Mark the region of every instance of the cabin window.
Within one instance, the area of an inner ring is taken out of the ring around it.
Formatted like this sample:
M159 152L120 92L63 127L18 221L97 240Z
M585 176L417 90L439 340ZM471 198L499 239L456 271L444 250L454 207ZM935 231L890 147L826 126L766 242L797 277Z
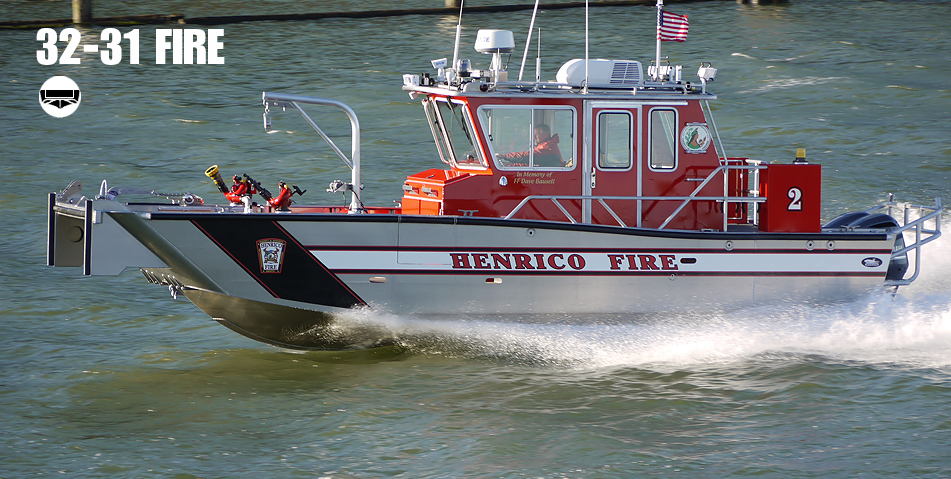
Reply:
M440 158L442 162L449 164L451 156L443 134L442 134L438 116L435 110L434 102L426 97L423 101L424 110L435 141Z
M632 115L627 112L603 112L598 114L598 167L604 169L629 169L632 165Z
M650 113L649 139L650 147L650 170L676 170L677 162L677 118L676 110L670 109L652 109Z
M547 108L520 106L491 106L479 108L479 116L491 148L495 163L501 169L568 169L573 167L574 137L574 110L570 108Z
M475 143L471 119L469 118L465 104L448 101L436 100L437 125L433 125L436 138L437 147L446 150L440 154L449 154L456 167L463 168L484 168L485 164L482 160Z

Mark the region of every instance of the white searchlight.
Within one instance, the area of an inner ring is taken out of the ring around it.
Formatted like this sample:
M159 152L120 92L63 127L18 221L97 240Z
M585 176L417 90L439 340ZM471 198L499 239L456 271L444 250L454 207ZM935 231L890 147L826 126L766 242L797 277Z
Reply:
M703 89L703 93L706 93L706 83L714 81L717 73L717 68L712 67L711 63L707 62L702 62L700 67L698 71L698 76L702 84Z

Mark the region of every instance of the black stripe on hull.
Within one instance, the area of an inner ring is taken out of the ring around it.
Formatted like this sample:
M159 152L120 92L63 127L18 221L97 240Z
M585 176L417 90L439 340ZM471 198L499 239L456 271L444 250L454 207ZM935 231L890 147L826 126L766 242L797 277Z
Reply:
M694 272L679 270L634 271L567 271L563 270L549 271L490 269L475 269L419 270L401 269L391 270L375 269L371 270L355 269L339 269L334 271L337 275L382 275L405 276L442 276L449 275L482 276L515 276L590 277L598 276L613 277L627 277L631 276L652 277L667 277L671 276L686 277L829 277L884 278L885 272L852 272L832 271L828 272L810 271L797 272L741 271L722 271Z
M278 217L281 222L303 222L312 223L331 222L354 223L386 223L450 225L487 226L510 228L531 228L549 230L607 234L611 235L652 237L678 239L758 240L813 240L817 242L830 240L855 241L881 241L888 237L887 233L863 232L850 232L835 230L807 233L689 231L681 230L662 230L647 228L624 227L539 220L530 220L477 217L378 214L353 215L325 213L297 214L260 213L252 216L265 220ZM209 216L227 216L233 218L241 214L201 213L161 213L152 213L152 220L201 220Z
M228 255L275 298L290 300L313 304L343 308L366 305L364 301L275 221L243 220L230 215L213 218L192 219L192 223ZM262 270L257 241L270 239L283 240L285 244L280 270L275 272L266 272Z
M726 253L724 248L604 248L552 247L484 247L432 246L374 246L352 245L304 245L309 251L338 251L411 252L438 253L442 252L453 253L515 253L519 252L538 253L592 253L625 254L648 253L703 254L755 254L759 255L772 254L829 255L854 254L889 254L893 251L889 248L867 249L856 249L838 248L834 250L820 249L810 250L802 249L734 249Z

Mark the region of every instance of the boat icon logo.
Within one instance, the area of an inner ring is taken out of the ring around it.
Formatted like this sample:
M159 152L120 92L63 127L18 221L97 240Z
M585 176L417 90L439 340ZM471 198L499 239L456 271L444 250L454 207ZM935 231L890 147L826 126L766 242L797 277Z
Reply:
M882 260L876 257L867 257L862 260L863 266L872 268L881 266L884 262Z
M257 245L258 257L261 269L261 273L280 273L281 271L286 243L284 240L270 238L272 239L262 239L257 241Z
M77 84L71 78L64 76L54 76L45 81L39 92L39 102L44 111L51 116L58 118L63 118L69 116L77 110L81 102L81 92Z

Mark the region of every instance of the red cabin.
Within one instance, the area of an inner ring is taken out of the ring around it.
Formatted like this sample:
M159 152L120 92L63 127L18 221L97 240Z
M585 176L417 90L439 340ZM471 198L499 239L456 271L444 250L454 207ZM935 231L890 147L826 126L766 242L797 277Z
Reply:
M519 218L647 228L718 231L758 227L763 231L819 231L820 169L818 165L768 165L742 158L726 158L718 152L715 129L706 103L717 97L705 90L705 78L700 86L681 79L679 67L656 79L646 79L637 61L589 60L586 73L583 60L572 60L562 67L555 82L504 82L505 70L468 71L465 75L442 72L436 77L406 76L404 89L422 101L439 153L448 170L433 169L408 177L403 190L402 213Z

